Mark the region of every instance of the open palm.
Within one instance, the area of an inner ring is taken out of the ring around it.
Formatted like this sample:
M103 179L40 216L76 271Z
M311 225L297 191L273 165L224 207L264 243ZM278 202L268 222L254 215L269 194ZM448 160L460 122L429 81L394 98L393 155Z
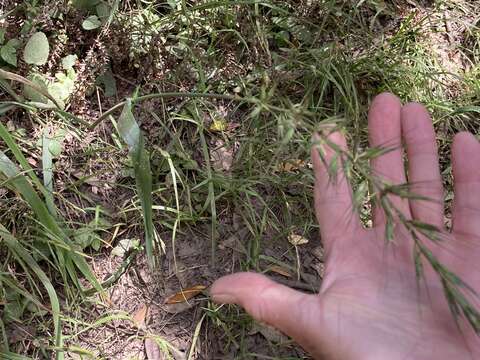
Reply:
M480 357L480 341L466 321L454 322L438 276L425 261L425 280L419 283L415 271L413 255L414 241L403 222L410 219L443 228L443 192L432 122L426 110L418 104L402 105L394 95L382 94L373 101L369 116L370 143L372 147L385 146L394 149L375 159L371 165L375 174L391 184L404 184L407 180L403 158L402 142L408 155L408 179L411 191L431 200L407 200L392 195L387 201L405 217L404 221L397 220L394 226L394 244L385 244L385 215L380 207L374 209L372 229L365 229L352 211L352 191L339 166L335 177L326 169L337 152L325 143L321 149L312 148L312 156L316 177L315 192L315 208L326 253L326 271L319 295L308 295L280 285L259 274L247 273L233 274L220 279L212 286L212 296L216 302L240 304L256 319L274 326L292 337L316 358L337 359L472 359ZM480 252L480 144L470 133L460 133L454 139L452 161L455 180L455 195L452 232L443 231L442 241L437 244L424 239L427 246L439 260L476 290L480 290L480 270L477 264ZM339 132L328 134L329 141L346 150L346 141ZM478 305L477 299L471 296L469 300Z

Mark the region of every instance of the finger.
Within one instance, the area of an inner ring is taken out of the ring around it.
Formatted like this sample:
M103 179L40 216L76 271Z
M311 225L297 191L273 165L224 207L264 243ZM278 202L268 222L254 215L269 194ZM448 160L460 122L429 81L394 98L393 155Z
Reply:
M371 147L388 149L386 153L373 159L371 164L374 175L387 182L394 185L404 184L406 181L403 159L403 153L401 141L401 101L395 96L388 93L383 93L375 98L371 106L369 113L369 138ZM410 218L410 212L408 201L397 196L389 195L388 200L394 208L401 212L408 218ZM373 221L375 226L384 224L385 216L381 206L375 206L373 213ZM380 191L383 189L374 189Z
M326 141L319 146L313 146L311 155L314 168L315 178L315 187L314 191L316 215L320 226L321 237L328 254L332 246L333 241L337 240L340 241L350 239L354 231L361 227L359 220L353 209L352 196L351 188L345 176L340 153L347 150L347 146L345 138L340 132L333 132L327 135Z
M455 137L452 148L452 161L454 180L454 191L453 220L452 227L453 233L463 236L471 237L477 244L480 233L480 143L476 140L474 136L468 133L460 133Z
M443 188L439 165L435 134L432 122L427 110L422 105L415 103L410 103L403 107L401 113L402 132L406 147L408 159L408 181L410 185L410 191L414 194L429 199L427 200L409 200L410 208L413 218L422 222L434 225L441 229L444 221L443 216Z
M218 303L237 304L243 307L255 320L271 325L294 339L308 351L312 353L318 352L317 348L319 344L309 342L309 339L318 339L322 326L320 317L322 305L318 296L305 294L279 284L262 275L251 273L239 273L222 277L212 285L210 293L214 301Z

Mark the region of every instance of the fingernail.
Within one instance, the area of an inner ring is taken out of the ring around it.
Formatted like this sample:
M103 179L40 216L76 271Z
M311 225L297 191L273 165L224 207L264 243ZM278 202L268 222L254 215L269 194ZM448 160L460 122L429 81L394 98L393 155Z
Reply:
M236 303L236 298L233 296L229 294L224 294L218 293L220 294L211 294L211 296L214 302L218 303L229 304Z
M326 137L330 136L329 135L337 130L337 125L332 123L327 123L322 125L321 130L322 134Z
M323 159L325 155L325 145L321 137L318 133L314 133L312 137L312 146L318 153L321 159L322 158Z

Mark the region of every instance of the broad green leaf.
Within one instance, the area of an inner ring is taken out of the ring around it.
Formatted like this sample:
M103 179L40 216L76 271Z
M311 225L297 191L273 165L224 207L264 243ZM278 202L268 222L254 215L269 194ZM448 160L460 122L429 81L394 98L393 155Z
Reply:
M80 10L90 10L94 8L100 1L101 0L73 0L72 3L72 5L76 8Z
M57 80L48 86L48 91L50 95L54 98L59 105L63 108L74 91L75 87L76 74L73 68L68 69L66 74L62 72L56 73L55 77Z
M50 152L53 157L58 157L61 153L62 149L62 145L56 140L52 139L49 144L48 147L49 152Z
M6 30L5 28L1 28L0 31L0 44L3 44L5 42L5 38Z
M99 18L102 19L108 18L110 15L111 10L107 3L103 2L100 2L96 7L96 12Z
M21 46L21 41L15 38L11 39L6 43L16 49L19 49Z
M75 243L79 245L82 250L85 249L91 245L93 240L94 240L95 232L90 226L85 226L76 230L74 236Z
M115 79L111 70L109 69L103 73L98 79L98 83L100 83L104 85L105 92L105 96L108 97L116 96L117 92L116 80Z
M180 4L181 4L181 0L167 0L168 5L174 10L177 10Z
M98 28L101 26L101 22L97 16L96 15L92 15L83 21L82 25L83 29L88 30L93 30Z
M91 246L93 250L98 251L100 250L102 242L101 241L98 236L95 236L92 241L90 246Z
M70 96L73 92L75 87L75 81L68 76L63 73L57 73L56 76L57 80L48 87L49 92L57 101L61 101L63 102L67 101Z
M132 103L128 98L118 121L118 130L122 138L128 146L131 159L133 164L138 195L141 204L145 229L145 244L147 257L152 265L155 263L153 255L154 245L154 230L152 208L152 177L150 165L150 157L144 146L144 138L136 121L132 112Z
M87 225L75 230L73 235L74 237L75 243L79 245L83 250L90 246L97 251L101 248L102 240L99 234L100 231L104 231L111 227L111 223L107 219L100 217L96 218Z
M28 85L24 84L23 89L23 95L28 99L32 101L45 104L48 103L48 98L32 87ZM35 73L28 76L28 79L39 87L46 92L48 91L47 81L43 75Z
M46 36L43 32L37 32L31 36L26 45L24 51L24 59L26 63L36 65L43 65L47 62L50 49L48 40Z
M73 68L74 65L78 58L77 55L73 54L74 55L68 55L63 58L61 62L62 64L63 69L66 70Z
M118 121L118 130L121 136L131 151L135 151L139 146L140 139L142 136L138 125L134 117L132 110L131 100L127 100L127 102L124 107Z
M0 55L4 61L11 65L15 67L17 66L17 59L16 48L15 48L8 43L0 48Z

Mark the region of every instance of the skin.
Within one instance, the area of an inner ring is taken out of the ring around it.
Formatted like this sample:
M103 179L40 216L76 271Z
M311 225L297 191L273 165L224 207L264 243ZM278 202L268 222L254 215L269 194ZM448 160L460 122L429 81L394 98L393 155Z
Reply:
M394 226L395 244L385 243L385 216L380 207L373 210L373 228L365 230L352 210L352 191L339 166L334 181L326 168L336 152L327 145L323 145L326 162L321 161L317 147L311 149L315 175L315 209L326 254L326 270L319 295L305 294L276 283L261 274L239 273L223 277L212 284L211 295L216 302L240 305L257 320L272 325L293 338L316 359L480 359L480 339L463 318L456 324L449 309L437 274L424 262L425 280L418 285L412 256L413 240L399 220ZM385 146L396 149L375 159L372 163L373 172L394 184L410 183L413 192L431 199L410 201L393 196L389 200L408 218L435 225L444 230L443 191L434 132L431 119L426 109L419 104L411 103L403 106L397 97L385 92L374 99L369 114L369 136L371 147ZM437 258L475 290L480 291L479 245L480 235L480 143L470 133L460 133L455 136L452 149L452 162L455 185L452 231L443 230L442 241L436 244L426 239L422 239ZM343 149L348 148L342 133L335 132L328 135L330 141ZM409 158L406 172L403 157L404 150ZM470 300L478 308L479 300L471 295Z

